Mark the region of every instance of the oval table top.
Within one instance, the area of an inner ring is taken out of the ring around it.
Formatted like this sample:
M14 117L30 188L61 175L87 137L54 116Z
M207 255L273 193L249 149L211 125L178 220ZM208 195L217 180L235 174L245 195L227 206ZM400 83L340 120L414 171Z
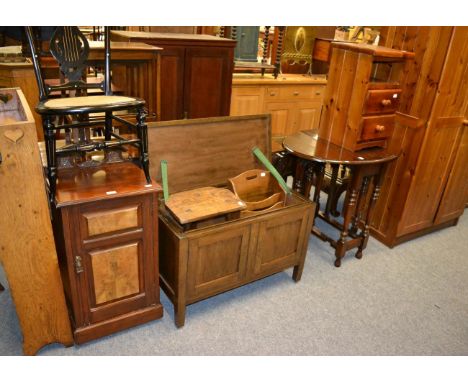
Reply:
M398 155L388 153L386 149L378 148L372 148L355 152L350 151L332 143L322 138L318 138L317 130L304 130L287 137L283 141L283 146L286 150L295 155L304 159L327 163L357 165L373 164L387 162L396 159Z

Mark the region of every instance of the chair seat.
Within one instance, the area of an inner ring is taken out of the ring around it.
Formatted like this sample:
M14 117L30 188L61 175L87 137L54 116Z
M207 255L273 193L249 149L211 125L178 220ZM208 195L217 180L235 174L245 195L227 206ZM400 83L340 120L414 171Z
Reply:
M41 114L70 114L121 110L129 108L141 107L145 104L144 100L138 98L121 96L107 95L99 95L95 96L74 97L50 99L39 103L36 108L36 111Z

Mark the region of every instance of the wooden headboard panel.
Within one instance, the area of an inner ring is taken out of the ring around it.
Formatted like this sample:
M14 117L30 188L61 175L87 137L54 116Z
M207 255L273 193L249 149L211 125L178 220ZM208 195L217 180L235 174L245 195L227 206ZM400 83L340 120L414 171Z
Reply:
M150 168L151 178L161 183L160 161L164 159L168 161L168 174L169 192L173 193L205 186L227 184L227 179L250 169L263 167L250 150L257 145L269 159L271 155L271 128L269 115L254 115L256 116L222 117L148 123L148 133Z

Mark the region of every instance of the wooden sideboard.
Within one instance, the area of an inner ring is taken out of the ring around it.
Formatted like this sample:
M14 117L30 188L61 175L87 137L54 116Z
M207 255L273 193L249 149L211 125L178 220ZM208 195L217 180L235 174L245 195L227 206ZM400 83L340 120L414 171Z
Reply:
M139 97L145 99L150 116L154 115L154 119L159 120L161 112L160 103L160 90L159 77L160 67L159 56L161 49L147 44L139 43L111 42L111 55L113 78L113 84L125 95ZM32 63L30 61L23 63L0 63L0 87L20 87L24 94L33 113L36 124L36 129L39 140L43 140L43 131L41 118L34 110L39 100L39 93ZM98 64L104 61L104 42L90 42L90 51L88 59L89 64ZM55 61L49 64L56 65Z
M292 74L279 76L276 80L271 74L262 76L255 74L238 74L233 77L233 81L230 116L236 116L269 113L272 117L272 140L279 144L285 136L291 135L301 130L318 129L326 81L325 76L311 76Z
M112 41L142 42L163 48L161 55L161 121L189 118L197 118L229 115L232 77L234 62L234 49L236 44L234 40L205 35L174 33L162 33L119 31L112 31Z
M463 123L468 114L468 27L435 26L431 27L383 27L381 41L385 46L415 52L415 60L409 67L402 89L399 111L405 117L397 122L393 136L389 143L389 150L402 151L399 159L390 165L385 175L382 195L377 204L372 222L372 234L387 245L392 246L437 229L457 224L458 219L464 212L466 191L468 187L468 142L467 126Z

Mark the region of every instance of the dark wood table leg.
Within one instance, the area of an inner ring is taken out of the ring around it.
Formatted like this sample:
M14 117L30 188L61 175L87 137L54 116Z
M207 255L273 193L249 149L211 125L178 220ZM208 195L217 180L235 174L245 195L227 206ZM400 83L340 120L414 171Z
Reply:
M322 187L325 174L325 163L313 163L313 167L312 168L315 174L315 188L313 198L313 200L316 204L316 209L315 216L317 216L319 212L320 208L320 194Z
M345 199L343 211L343 228L340 234L340 237L336 244L335 256L336 258L334 265L337 267L341 267L341 260L344 256L346 252L347 248L347 240L349 227L355 212L356 208L356 202L361 182L360 166L356 166L351 169L351 178Z
M356 258L361 259L363 250L366 248L369 237L369 228L370 222L372 217L373 209L378 199L380 194L381 182L381 170L373 177L373 183L374 187L370 201L368 206L367 213L364 225L364 228L362 236L362 241L355 256Z
M325 216L329 216L334 203L333 204L334 200L337 189L337 182L339 169L340 165L338 164L331 164L332 172L330 181L329 188L328 196L325 209Z
M363 179L359 193L359 196L356 208L356 211L353 217L351 226L350 233L354 234L357 233L358 229L358 225L361 219L362 215L362 210L365 204L366 199L370 180L370 177L367 176L363 178Z
M293 184L293 189L299 193L304 195L304 182L305 168L306 164L304 160L298 158L296 159L295 168L295 172Z

